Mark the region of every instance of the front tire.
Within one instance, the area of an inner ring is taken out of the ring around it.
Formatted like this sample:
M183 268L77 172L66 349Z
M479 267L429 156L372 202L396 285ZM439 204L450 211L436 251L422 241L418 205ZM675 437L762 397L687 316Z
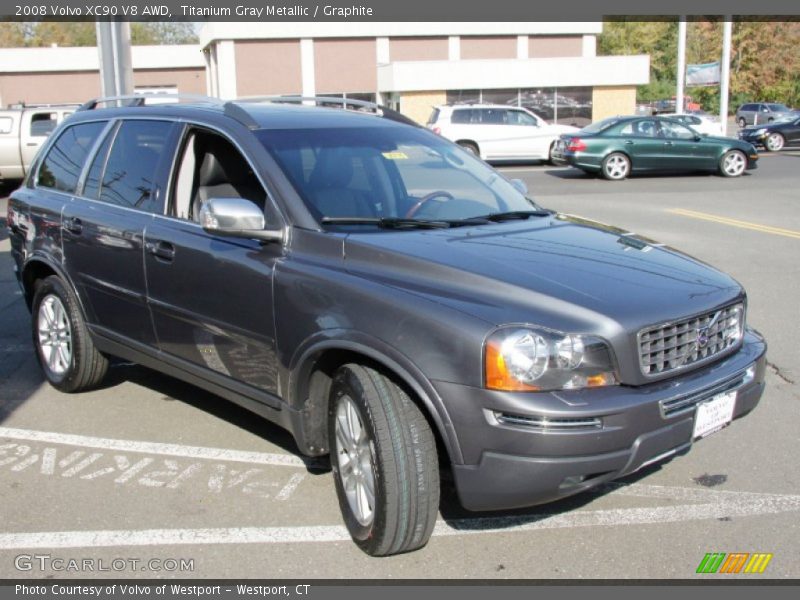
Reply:
M329 410L329 435L331 451L331 464L339 503L346 526L354 541L366 553L373 556L386 556L418 549L426 544L432 533L438 511L440 489L438 463L435 440L427 420L405 391L377 370L358 364L349 364L338 369L332 381Z
M729 150L720 158L719 170L722 175L726 177L737 177L742 175L746 168L747 164L747 159L743 152L736 150Z
M50 276L38 283L33 299L32 308L33 340L38 360L49 383L61 391L71 393L87 390L97 386L106 374L108 367L108 361L95 347L84 322L76 297L58 276Z
M629 158L624 154L620 152L615 152L610 154L603 160L601 170L603 177L609 180L618 181L625 179L629 175L631 168L631 163Z
M765 142L765 149L771 152L775 152L779 151L783 148L785 144L785 138L781 133L775 132L770 134L767 138Z

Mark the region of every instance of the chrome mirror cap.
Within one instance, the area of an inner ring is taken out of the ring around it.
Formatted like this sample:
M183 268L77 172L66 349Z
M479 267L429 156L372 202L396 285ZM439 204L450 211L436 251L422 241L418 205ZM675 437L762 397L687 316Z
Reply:
M248 238L269 241L283 241L283 230L265 229L266 222L263 212L256 204L249 200L241 198L211 198L204 203L200 211L199 220L201 225L206 232L223 236Z

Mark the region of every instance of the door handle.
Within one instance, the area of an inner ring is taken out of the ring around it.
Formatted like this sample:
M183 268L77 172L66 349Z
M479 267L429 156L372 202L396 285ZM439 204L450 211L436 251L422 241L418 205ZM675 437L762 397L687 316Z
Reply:
M63 222L63 228L67 231L75 235L81 235L83 228L81 219L76 217L66 217Z
M171 243L164 241L152 241L146 243L145 246L147 252L166 262L172 262L175 255L175 248Z
M25 146L32 147L38 146L41 145L37 142L29 142L25 144L27 145Z
M635 143L631 140L627 140L623 143L626 145L632 145Z
M669 141L667 141L663 143L665 144L663 145L668 146L673 146L673 142Z

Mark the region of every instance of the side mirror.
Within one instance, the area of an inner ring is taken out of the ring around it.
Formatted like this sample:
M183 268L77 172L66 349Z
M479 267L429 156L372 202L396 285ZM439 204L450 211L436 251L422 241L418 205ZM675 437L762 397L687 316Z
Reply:
M222 236L256 239L264 241L283 241L283 230L265 229L265 218L262 210L252 201L240 198L211 198L203 204L200 213L200 224L206 232Z
M526 197L528 193L528 188L525 182L519 178L515 178L510 180L511 185L515 188L521 193Z

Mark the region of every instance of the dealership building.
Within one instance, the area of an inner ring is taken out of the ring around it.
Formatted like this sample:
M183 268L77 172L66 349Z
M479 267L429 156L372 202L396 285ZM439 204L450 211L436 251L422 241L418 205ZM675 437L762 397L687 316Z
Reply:
M199 29L200 45L133 47L134 84L138 91L177 91L187 93L205 93L223 98L268 95L330 96L375 101L388 105L424 123L434 105L457 102L486 102L526 106L549 121L581 124L615 114L631 114L635 111L636 86L649 82L649 56L596 56L596 37L603 31L601 22L441 23L355 23L211 22ZM82 101L101 92L96 48L30 48L0 50L0 103Z

